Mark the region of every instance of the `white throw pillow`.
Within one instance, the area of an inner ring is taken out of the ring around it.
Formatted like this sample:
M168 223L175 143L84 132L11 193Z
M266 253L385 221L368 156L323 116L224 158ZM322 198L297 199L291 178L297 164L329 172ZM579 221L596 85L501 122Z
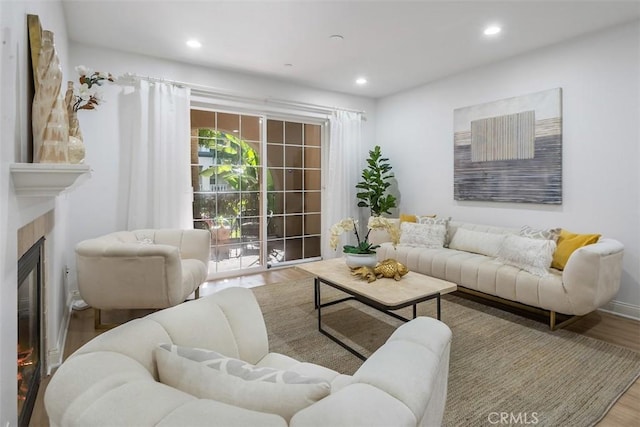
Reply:
M480 254L496 258L505 238L505 234L500 234L476 231L462 228L458 228L450 242L449 248Z
M415 247L434 248L442 248L444 244L446 233L446 226L441 224L423 224L406 222L402 222L401 225L400 245Z
M294 372L265 367L258 367L237 359L229 358L214 351L166 344L161 344L154 350L160 381L165 384L200 398L211 399L252 410L277 414L289 421L292 416L302 409L327 396L332 388L325 379L307 377Z
M549 274L549 269L556 247L556 243L552 240L535 239L523 237L515 235L506 235L503 243L498 253L497 261L517 267L529 272L534 275L543 276Z

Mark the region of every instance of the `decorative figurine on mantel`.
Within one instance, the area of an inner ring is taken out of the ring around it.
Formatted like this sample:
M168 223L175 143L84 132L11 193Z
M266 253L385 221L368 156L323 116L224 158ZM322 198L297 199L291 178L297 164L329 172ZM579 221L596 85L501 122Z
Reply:
M97 90L105 81L110 82L114 82L114 77L109 73L94 71L84 66L80 65L75 68L79 75L79 80L80 86L76 89L73 82L69 80L65 100L67 108L69 124L69 159L71 163L84 163L85 149L77 115L77 110L95 110L98 105L103 102L101 92Z
M34 97L32 105L33 154L35 163L68 163L68 127L67 116L60 91L61 91L62 71L54 44L54 36L52 32L44 30L41 34L41 43L38 58L37 66L34 71L37 77Z
M82 163L84 159L84 147L76 113L80 109L93 110L102 102L101 93L97 90L105 81L115 82L111 74L91 70L83 66L76 67L79 77L79 87L75 88L73 82L68 82L66 94L62 97L62 68L55 48L53 31L43 30L38 15L28 14L27 18L29 42L33 72L34 95L31 107L32 111L31 121L33 138L33 163Z

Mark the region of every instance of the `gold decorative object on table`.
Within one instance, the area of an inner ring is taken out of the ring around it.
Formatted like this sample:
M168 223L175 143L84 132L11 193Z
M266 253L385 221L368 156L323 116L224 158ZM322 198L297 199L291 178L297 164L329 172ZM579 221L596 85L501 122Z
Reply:
M393 278L398 281L405 275L409 272L408 268L403 264L393 259L387 259L382 261L374 268L374 272L377 278Z
M376 280L376 278L392 278L398 281L409 272L408 268L403 264L393 259L387 259L377 264L374 268L366 267L352 268L351 274L366 280L370 283Z
M366 280L370 283L376 280L376 276L372 268L371 267L361 266L363 267L354 268L352 269L351 274L355 276L359 276L362 279Z

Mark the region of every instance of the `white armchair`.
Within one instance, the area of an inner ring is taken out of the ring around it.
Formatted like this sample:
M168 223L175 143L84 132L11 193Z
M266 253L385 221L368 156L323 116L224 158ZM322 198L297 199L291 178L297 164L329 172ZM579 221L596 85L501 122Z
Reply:
M199 286L206 280L208 267L211 235L207 230L190 230L162 229L160 230L141 230L117 232L81 242L76 247L78 286L81 297L95 309L95 318L96 328L103 328L100 310L163 308L174 306L182 302L193 292L199 298Z

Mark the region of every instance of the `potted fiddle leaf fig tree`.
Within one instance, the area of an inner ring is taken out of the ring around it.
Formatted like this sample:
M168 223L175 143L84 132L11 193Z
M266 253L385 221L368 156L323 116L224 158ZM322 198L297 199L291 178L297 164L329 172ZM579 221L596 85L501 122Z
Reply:
M391 185L390 180L395 175L391 172L392 166L388 163L389 159L382 157L380 146L375 146L374 149L369 151L369 157L367 160L368 167L363 170L361 175L362 179L355 187L360 190L357 194L357 198L359 199L358 206L370 209L371 216L379 216L383 214L391 215L391 210L397 206L397 202L396 197L388 193L388 189Z
M359 207L369 208L371 216L367 224L366 233L359 233L357 220L353 218L347 218L332 226L331 231L330 245L333 249L337 249L341 233L350 231L354 232L358 245L343 245L343 251L347 266L354 268L362 266L374 267L377 263L376 250L380 245L370 243L369 236L372 229L385 229L389 233L394 246L399 240L399 229L393 225L391 221L379 215L384 214L391 214L390 210L396 207L397 203L396 198L387 192L391 184L389 180L394 177L387 159L382 157L380 146L376 146L373 150L369 151L368 167L362 171L362 181L355 186L360 190L357 194Z

